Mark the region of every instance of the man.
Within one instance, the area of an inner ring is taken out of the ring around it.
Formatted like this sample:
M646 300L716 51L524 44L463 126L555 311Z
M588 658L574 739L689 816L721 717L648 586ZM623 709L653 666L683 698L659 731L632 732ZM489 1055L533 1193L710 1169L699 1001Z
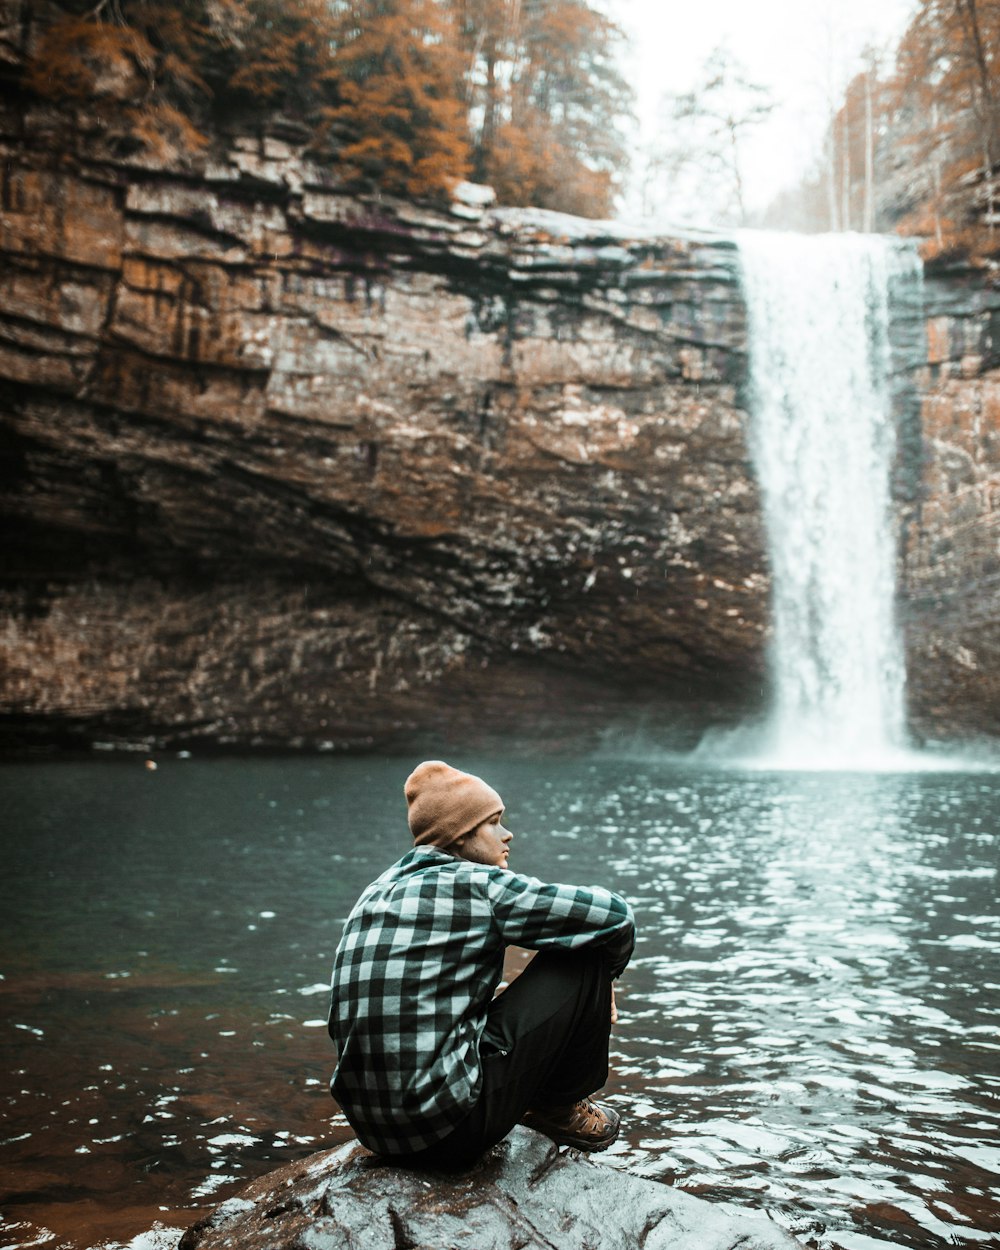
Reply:
M334 962L329 1030L340 1055L330 1088L362 1143L379 1154L444 1165L468 1165L522 1121L562 1143L588 1150L605 1149L618 1135L619 1116L587 1097L606 1082L614 981L627 965L634 943L634 917L625 899L602 888L545 883L507 869L512 834L502 826L503 800L484 780L439 761L426 761L413 770L404 787L414 847L366 889L350 914ZM508 990L494 998L508 943L540 952Z

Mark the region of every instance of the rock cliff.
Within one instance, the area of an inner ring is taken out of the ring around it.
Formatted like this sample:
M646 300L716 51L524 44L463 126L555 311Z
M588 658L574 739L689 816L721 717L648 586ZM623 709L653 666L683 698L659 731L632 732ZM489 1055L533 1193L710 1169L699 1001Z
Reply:
M926 358L915 377L920 401L920 441L913 460L917 467L917 487L904 507L900 582L903 625L907 643L908 678L916 724L931 736L1000 734L1000 279L995 270L963 263L940 263L927 267L922 308L926 322Z
M641 237L614 225L491 206L483 189L465 187L447 210L343 193L330 170L306 161L291 135L235 136L195 162L108 156L94 136L22 98L0 104L0 254L5 272L0 314L0 507L8 537L0 557L0 743L297 746L337 749L498 740L560 744L650 716L662 743L689 746L706 724L759 711L764 690L768 579L758 495L745 438L746 329L732 241L717 236ZM900 417L901 610L910 656L912 719L924 734L1000 732L998 520L1000 295L979 272L930 274L926 354L920 310L912 310L897 395Z
M240 138L194 167L95 156L78 133L69 152L57 117L13 106L1 117L0 249L6 272L0 339L5 520L14 533L0 569L5 664L0 686L6 740L386 746L417 733L450 737L526 725L545 738L613 721L619 709L663 701L677 723L753 702L761 686L766 577L756 488L749 471L737 390L744 371L744 325L731 243L717 238L635 239L609 225L488 206L472 187L446 211L343 195L330 176L278 137Z

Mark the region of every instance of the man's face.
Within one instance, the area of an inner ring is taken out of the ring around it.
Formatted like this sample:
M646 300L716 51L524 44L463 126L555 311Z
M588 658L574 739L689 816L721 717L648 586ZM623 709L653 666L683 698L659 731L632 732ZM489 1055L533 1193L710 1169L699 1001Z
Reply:
M452 845L458 856L471 862L507 868L509 853L509 845L514 835L501 824L502 813L498 812L469 833L464 834Z

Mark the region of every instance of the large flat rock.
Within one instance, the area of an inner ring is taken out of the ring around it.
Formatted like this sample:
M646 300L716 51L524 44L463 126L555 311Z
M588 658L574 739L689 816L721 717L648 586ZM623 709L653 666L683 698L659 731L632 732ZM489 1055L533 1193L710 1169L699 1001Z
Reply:
M562 1150L537 1133L520 1126L469 1171L459 1175L402 1168L385 1163L354 1142L264 1175L186 1232L178 1250L362 1250L554 1250L730 1250L791 1250L802 1245L763 1216L735 1215L664 1184L612 1169L573 1150Z

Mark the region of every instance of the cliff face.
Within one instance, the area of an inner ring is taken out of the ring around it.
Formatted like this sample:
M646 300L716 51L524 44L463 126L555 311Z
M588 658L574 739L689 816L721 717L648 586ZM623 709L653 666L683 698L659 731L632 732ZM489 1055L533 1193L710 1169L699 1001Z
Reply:
M768 580L759 504L745 437L746 330L732 242L713 237L639 238L604 224L489 206L481 189L467 188L448 211L349 195L281 138L238 138L196 166L110 158L45 111L11 105L1 114L0 255L5 271L0 313L0 505L8 537L0 555L0 742L387 746L520 738L557 743L652 715L660 742L688 744L708 722L759 712L764 691ZM900 424L901 611L908 647L913 724L924 734L999 732L1000 481L1000 296L978 272L930 273L923 311L903 310L896 397Z
M731 243L706 239L630 240L599 224L485 206L472 188L446 212L347 196L279 139L240 139L195 170L88 157L83 140L61 155L54 119L32 112L4 117L0 248L6 273L0 336L5 543L0 585L5 619L0 697L7 739L387 745L418 732L503 732L528 720L541 735L614 720L616 708L666 700L674 718L751 705L761 687L767 585L756 489L750 474L736 389L744 371L744 326Z
M905 509L900 582L912 709L918 726L930 735L1000 733L1000 283L994 273L966 266L937 264L925 274L926 362L915 377L921 397L918 489Z

